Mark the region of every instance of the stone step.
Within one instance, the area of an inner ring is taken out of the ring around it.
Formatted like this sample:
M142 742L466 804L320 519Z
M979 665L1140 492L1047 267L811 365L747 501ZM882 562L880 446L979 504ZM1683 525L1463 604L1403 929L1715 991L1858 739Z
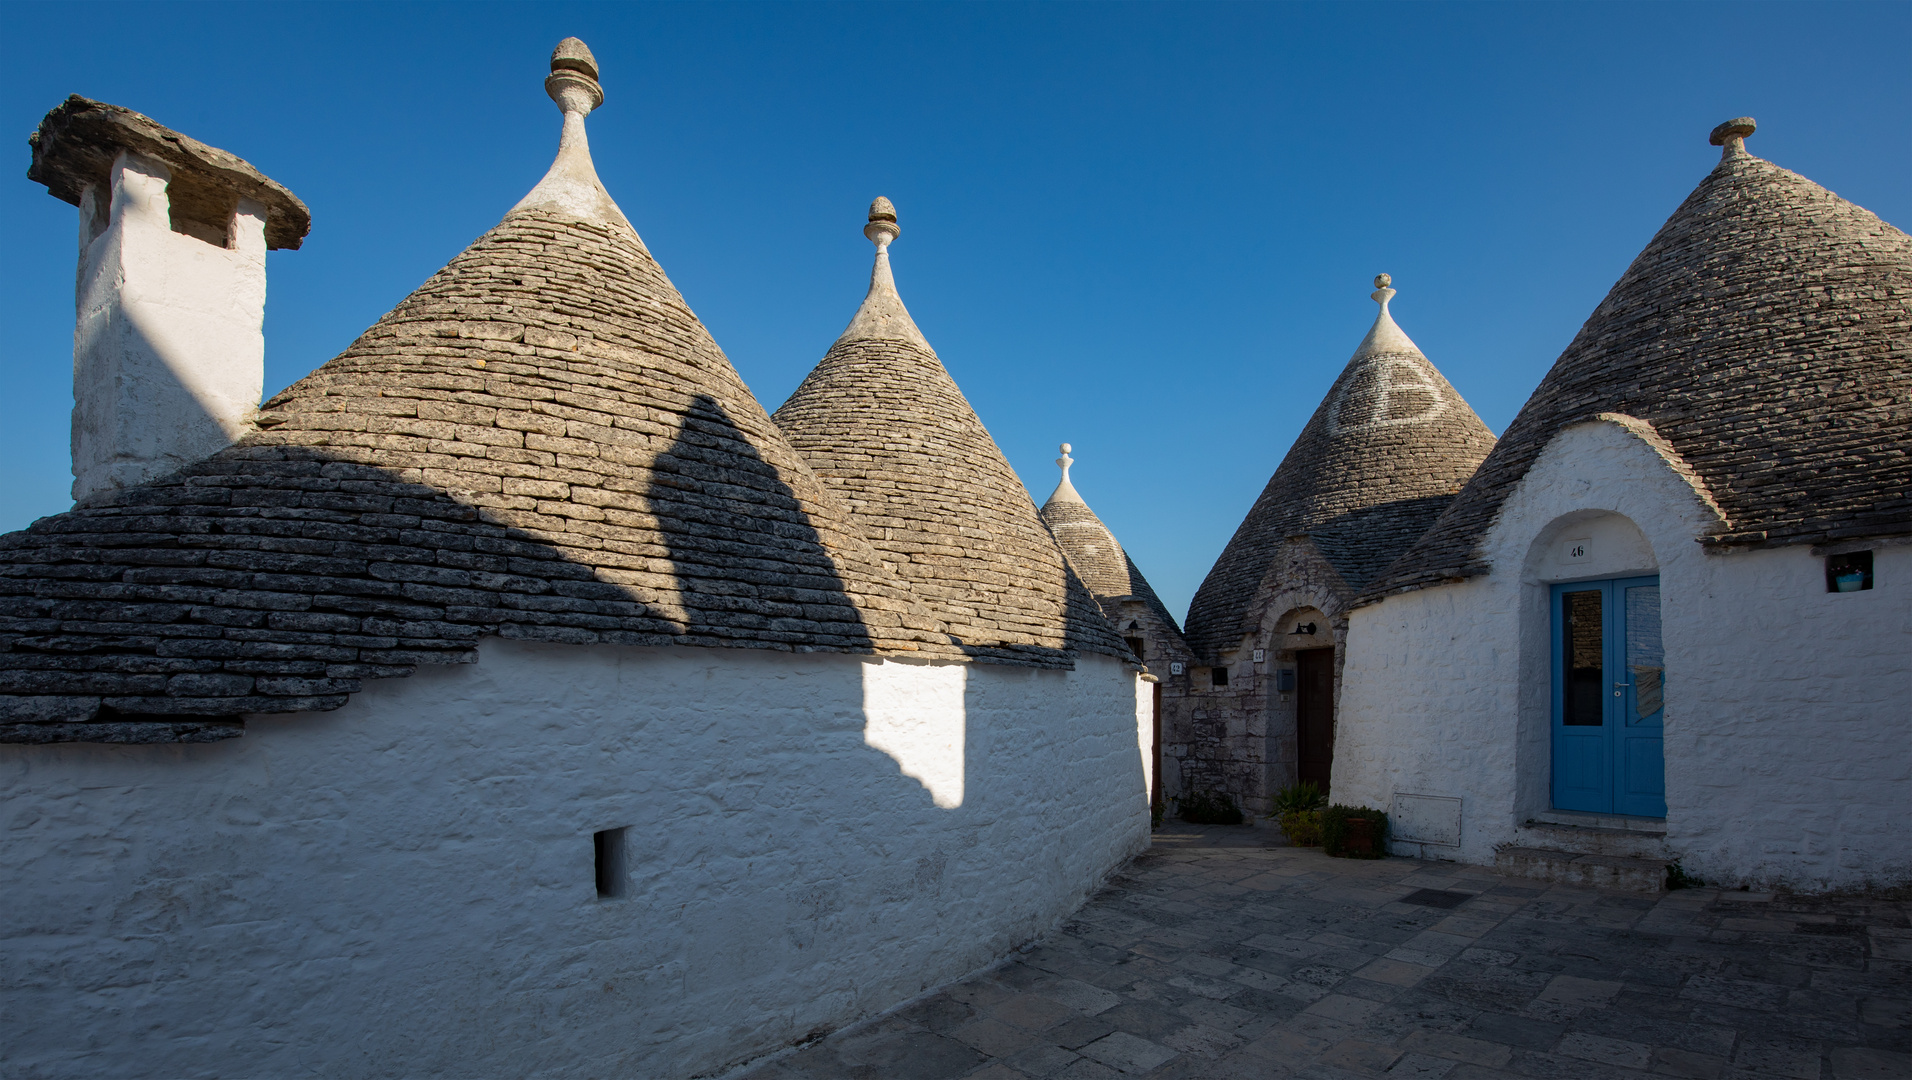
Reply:
M1530 820L1517 829L1514 842L1517 846L1589 854L1658 860L1663 864L1672 861L1672 856L1666 847L1664 831L1564 823L1553 821Z
M1496 851L1495 866L1498 871L1509 875L1561 884L1657 894L1665 889L1666 860L1585 853L1554 849L1510 846Z

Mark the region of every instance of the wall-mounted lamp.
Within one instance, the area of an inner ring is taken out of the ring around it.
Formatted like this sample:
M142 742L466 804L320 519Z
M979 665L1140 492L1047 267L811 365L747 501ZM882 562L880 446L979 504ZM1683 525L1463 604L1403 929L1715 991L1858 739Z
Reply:
M1291 636L1295 635L1304 636L1311 636L1316 633L1317 627L1315 623L1306 623L1304 624L1298 624L1296 628L1291 632Z

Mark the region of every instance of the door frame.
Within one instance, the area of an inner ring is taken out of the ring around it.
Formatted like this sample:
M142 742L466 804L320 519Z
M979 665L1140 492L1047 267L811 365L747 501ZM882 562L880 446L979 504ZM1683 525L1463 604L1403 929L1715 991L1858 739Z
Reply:
M1548 600L1549 640L1549 749L1548 804L1552 809L1636 817L1664 818L1664 703L1651 727L1662 733L1653 739L1659 743L1660 796L1631 796L1621 790L1628 743L1646 736L1627 734L1630 728L1644 726L1627 724L1624 719L1638 705L1635 677L1627 670L1625 592L1630 588L1661 585L1658 573L1549 583ZM1560 768L1566 697L1564 595L1597 590L1601 595L1602 671L1600 736L1604 744L1601 760L1603 807L1560 807L1557 777Z

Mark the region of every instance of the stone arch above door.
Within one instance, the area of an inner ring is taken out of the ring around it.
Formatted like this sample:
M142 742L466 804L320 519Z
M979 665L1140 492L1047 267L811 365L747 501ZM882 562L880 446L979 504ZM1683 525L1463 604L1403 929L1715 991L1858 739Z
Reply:
M1660 565L1646 534L1627 516L1606 509L1588 509L1567 513L1553 519L1536 533L1523 560L1522 581L1533 583L1657 573Z

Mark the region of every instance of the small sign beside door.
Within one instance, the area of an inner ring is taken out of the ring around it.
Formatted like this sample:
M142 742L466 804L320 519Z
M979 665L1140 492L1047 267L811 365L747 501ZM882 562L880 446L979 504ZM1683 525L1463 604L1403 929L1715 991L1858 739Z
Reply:
M1266 658L1266 653L1264 649L1254 649L1252 655L1252 662L1257 663L1264 663Z
M1592 546L1590 538L1579 538L1563 541L1560 546L1560 558L1566 562L1586 562L1592 557Z

